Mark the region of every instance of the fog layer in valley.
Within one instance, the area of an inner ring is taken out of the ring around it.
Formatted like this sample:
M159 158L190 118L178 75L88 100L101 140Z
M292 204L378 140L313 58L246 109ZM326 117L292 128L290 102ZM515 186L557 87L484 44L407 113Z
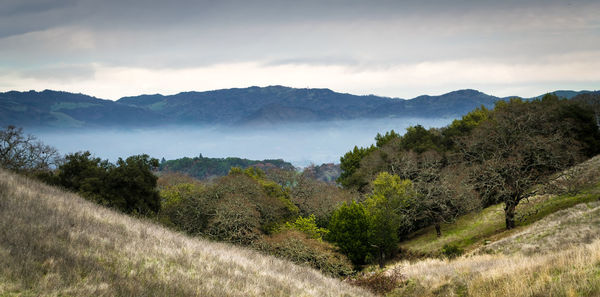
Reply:
M302 124L291 124L255 127L201 127L179 126L147 129L111 130L76 130L68 131L46 130L26 130L44 142L55 147L63 154L88 150L98 157L114 161L118 158L144 153L156 158L174 159L184 157L194 157L201 154L205 157L238 157L257 160L268 159L283 159L299 167L330 162L338 163L341 156L355 146L367 146L374 143L374 138L377 133L384 133L392 129L403 134L408 126L420 124L425 127L439 127L447 125L453 119L433 119L396 119L361 120Z

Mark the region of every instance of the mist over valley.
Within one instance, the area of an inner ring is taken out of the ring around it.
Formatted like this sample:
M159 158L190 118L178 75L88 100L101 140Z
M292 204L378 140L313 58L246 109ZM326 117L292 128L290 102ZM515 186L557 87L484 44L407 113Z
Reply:
M125 129L77 129L73 130L29 129L25 132L33 134L45 143L54 146L63 154L88 150L97 157L114 161L119 158L139 154L146 154L159 159L164 158L168 160L186 157L202 156L216 158L237 157L255 160L270 159L283 159L298 167L304 167L311 164L338 163L341 156L355 146L367 146L374 143L374 138L377 133L384 133L392 129L402 134L410 125L421 125L427 128L444 126L451 122L453 118L390 118L392 119L356 120L282 124L278 125L242 127L214 126L174 126L151 128Z

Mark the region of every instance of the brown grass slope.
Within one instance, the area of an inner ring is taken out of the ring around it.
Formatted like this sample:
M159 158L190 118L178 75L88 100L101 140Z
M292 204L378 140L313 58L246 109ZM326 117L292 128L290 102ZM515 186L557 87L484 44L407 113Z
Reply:
M249 250L189 237L171 231L149 222L130 217L101 207L82 199L78 196L5 171L0 170L0 296L369 296L367 292L322 275L309 268L299 266Z

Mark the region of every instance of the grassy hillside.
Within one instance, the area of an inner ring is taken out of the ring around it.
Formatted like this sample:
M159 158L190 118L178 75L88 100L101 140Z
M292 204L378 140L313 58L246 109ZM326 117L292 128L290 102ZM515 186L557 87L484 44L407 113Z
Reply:
M475 250L469 255L452 260L442 259L427 259L414 262L403 261L390 267L388 271L399 271L406 280L405 285L392 292L389 296L600 296L600 200L581 204L556 212L535 223L523 228L511 235Z
M438 238L433 227L426 228L413 234L410 239L401 243L402 248L421 254L427 254L432 255L439 254L444 245L452 244L468 251L474 250L486 244L518 233L531 224L555 212L572 207L578 204L597 201L600 197L600 155L564 172L562 177L555 183L554 187L570 187L567 193L559 195L547 194L538 195L520 203L517 209L517 228L513 230L505 230L503 204L494 205L477 212L470 213L459 218L454 223L442 225L442 236Z
M576 185L569 193L558 195L547 194L534 197L519 207L519 227L509 231L504 231L502 207L498 205L462 217L454 223L444 226L444 236L437 238L434 230L425 229L415 234L413 238L401 244L405 249L427 254L437 254L445 244L454 244L468 251L465 255L452 260L436 258L431 258L414 261L404 260L387 267L386 273L392 275L402 274L404 282L387 296L600 296L600 157L596 157L564 172L558 183L570 178L569 186Z
M145 221L126 216L93 204L77 196L4 171L0 171L0 296L369 296L367 292L322 275L314 270L241 248L187 237Z

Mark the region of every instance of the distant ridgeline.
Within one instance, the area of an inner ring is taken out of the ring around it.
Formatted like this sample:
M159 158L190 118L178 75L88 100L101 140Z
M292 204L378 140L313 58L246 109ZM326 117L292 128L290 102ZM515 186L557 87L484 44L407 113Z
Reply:
M184 92L173 95L144 95L122 98L116 101L104 100L82 94L46 90L41 92L32 91L26 92L11 91L0 94L0 126L12 125L30 128L95 128L118 127L152 127L170 125L224 125L233 126L362 119L415 117L430 118L457 118L482 105L491 108L496 101L508 99L488 95L475 90L460 90L437 96L421 96L408 100L370 95L360 96L335 92L328 89L301 89L278 86L227 89L203 92ZM571 98L590 91L556 91L555 94L560 97ZM593 92L594 96L599 96L599 92Z
M341 174L341 169L340 164L328 163L318 165L310 165L304 169L304 173L313 178L319 180L330 183L335 183L337 179Z
M192 158L186 157L174 160L169 160L167 161L163 159L160 163L159 168L159 172L175 172L182 173L200 179L207 179L220 176L224 176L228 174L231 167L239 167L243 168L254 167L264 169L274 168L290 170L294 170L295 168L292 164L279 159L268 159L260 161L232 157L224 158L206 158L201 155L197 157Z

